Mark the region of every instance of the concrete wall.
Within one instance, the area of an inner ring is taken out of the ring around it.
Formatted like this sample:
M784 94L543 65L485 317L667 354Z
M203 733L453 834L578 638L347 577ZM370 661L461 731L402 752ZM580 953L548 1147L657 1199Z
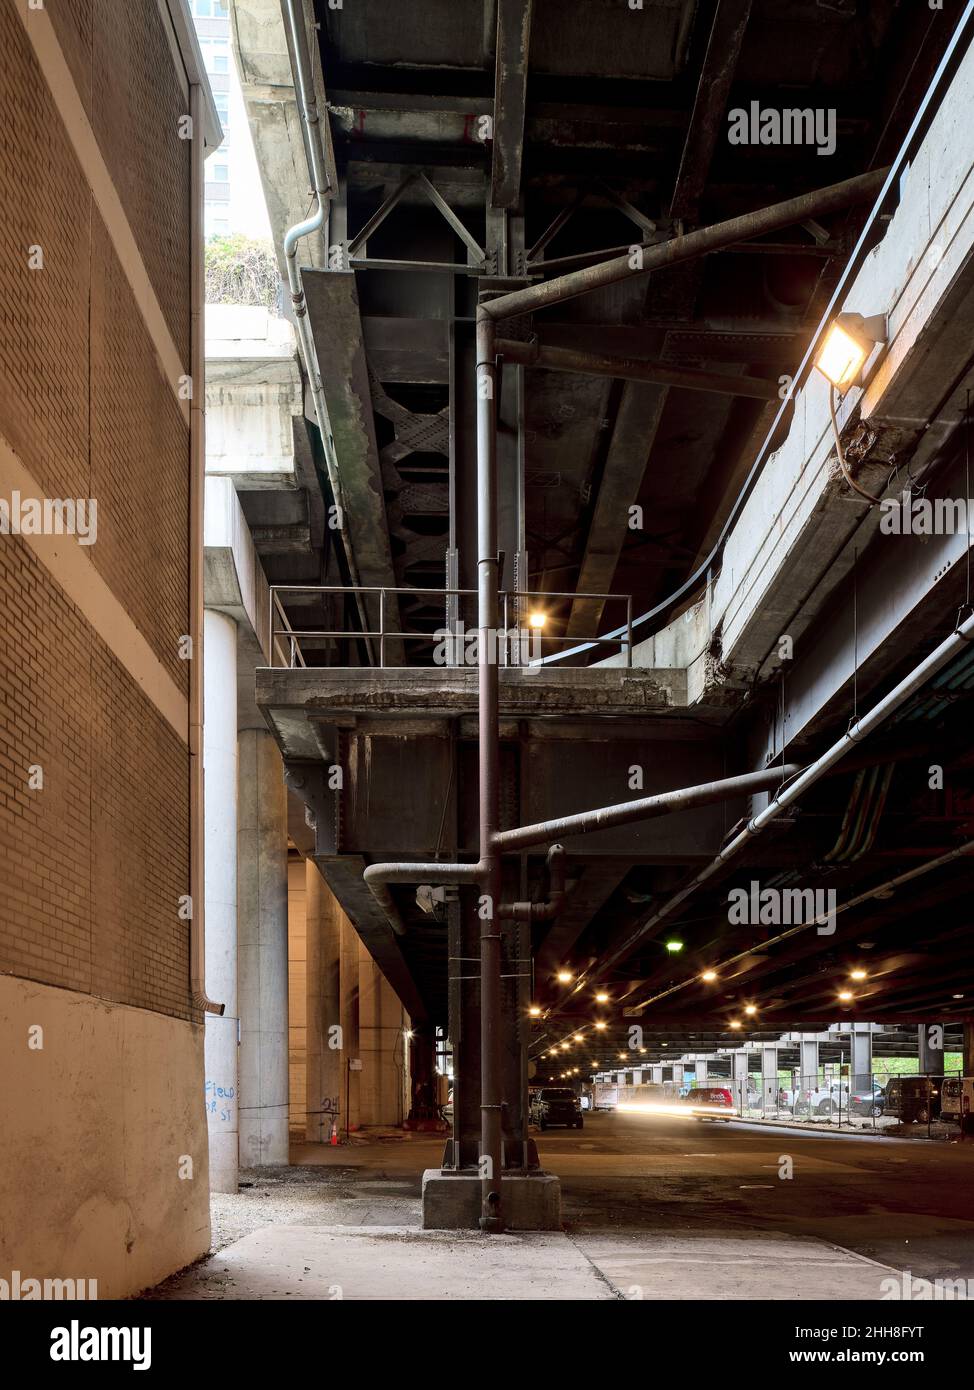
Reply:
M98 1298L117 1298L153 1284L207 1250L210 1238L206 1124L202 1097L203 1029L162 1015L7 976L0 976L0 1054L4 1059L3 1104L3 1157L0 1169L0 1278L19 1268L23 1277L98 1279Z

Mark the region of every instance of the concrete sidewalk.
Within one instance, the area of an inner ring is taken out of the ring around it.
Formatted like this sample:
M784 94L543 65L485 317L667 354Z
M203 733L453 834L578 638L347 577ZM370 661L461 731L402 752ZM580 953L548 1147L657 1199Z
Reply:
M251 1233L144 1296L169 1300L496 1300L541 1301L741 1299L864 1301L881 1297L881 1281L896 1271L824 1242L783 1236L709 1237L653 1235L571 1237L563 1233L515 1233L486 1237L476 1232L421 1231L411 1227L357 1227L270 1225Z

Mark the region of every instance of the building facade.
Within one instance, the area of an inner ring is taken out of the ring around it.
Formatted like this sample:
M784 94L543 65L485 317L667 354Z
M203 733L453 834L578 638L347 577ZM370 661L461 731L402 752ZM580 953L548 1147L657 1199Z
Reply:
M0 908L0 1014L5 1062L4 1157L0 1172L0 1269L34 1276L96 1279L100 1298L129 1294L196 1258L209 1244L201 970L193 965L201 923L192 906L199 866L198 753L200 583L192 557L202 478L202 420L193 391L201 294L202 158L221 141L219 125L183 0L148 0L120 22L114 0L35 5L25 0L1 0L0 36L9 83L0 261L0 625L0 838L5 876Z

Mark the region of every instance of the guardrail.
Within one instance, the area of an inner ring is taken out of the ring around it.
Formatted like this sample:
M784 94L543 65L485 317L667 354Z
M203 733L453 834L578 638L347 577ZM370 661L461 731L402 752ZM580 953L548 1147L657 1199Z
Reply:
M441 642L448 658L439 664L450 665L476 664L476 647L471 658L457 657L465 641L478 639L477 628L465 629L461 620L451 619L449 599L477 598L477 589L449 587L374 586L356 585L276 585L270 587L268 646L271 667L306 668L310 665L301 643L313 640L363 640L378 643L378 668L387 667L388 642ZM499 591L502 627L492 638L496 646L498 664L508 666L536 665L542 662L544 643L575 644L580 638L546 633L531 622L531 614L523 626L524 606L556 600L589 600L626 604L626 624L614 634L582 639L590 644L606 644L625 652L627 668L632 666L632 595L574 592L532 591ZM315 595L370 596L378 601L378 629L295 629L287 616L281 595ZM443 598L444 626L433 632L405 631L387 627L387 597L391 595Z

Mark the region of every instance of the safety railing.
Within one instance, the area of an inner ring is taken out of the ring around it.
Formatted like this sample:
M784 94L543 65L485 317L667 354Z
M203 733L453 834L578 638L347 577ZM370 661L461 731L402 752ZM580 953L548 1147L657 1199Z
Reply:
M477 597L476 589L449 587L318 585L278 585L270 587L268 646L271 667L313 667L301 645L308 642L365 640L377 644L378 667L386 668L390 642L438 644L442 659L434 655L434 664L453 666L477 665L477 627L466 628L461 618L450 612L450 601ZM625 654L627 668L632 666L632 595L577 592L527 591L499 591L501 628L489 637L497 664L504 666L531 666L542 662L545 644L576 644L580 638L543 631L550 615L531 606L563 600L626 604L626 625L613 635L588 637L585 642L614 647ZM281 596L316 595L352 597L377 603L378 628L295 629L288 617ZM404 630L388 626L389 596L443 599L444 626L432 632Z

